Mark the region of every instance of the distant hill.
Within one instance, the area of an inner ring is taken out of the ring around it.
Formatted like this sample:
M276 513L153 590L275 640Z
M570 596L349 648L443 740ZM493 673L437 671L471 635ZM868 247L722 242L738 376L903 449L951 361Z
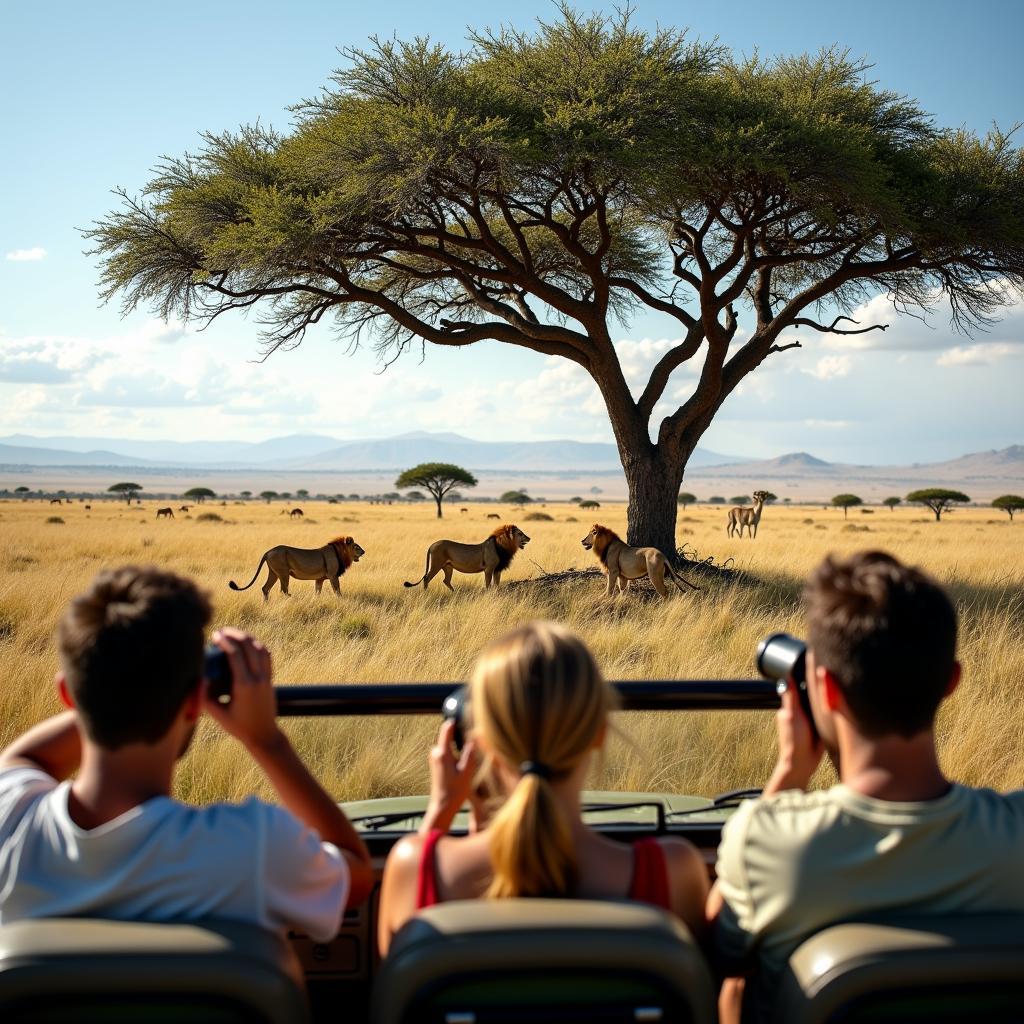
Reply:
M481 442L457 434L417 431L390 438L344 441L324 435L292 435L256 443L233 441L176 442L167 440L133 441L119 439L36 437L20 434L0 438L0 449L11 449L6 457L0 452L1 463L25 465L145 465L204 469L343 470L400 470L424 461L452 462L474 470L525 470L551 472L619 470L620 464L615 445L569 441L513 442ZM692 466L726 464L742 460L697 448L691 459Z

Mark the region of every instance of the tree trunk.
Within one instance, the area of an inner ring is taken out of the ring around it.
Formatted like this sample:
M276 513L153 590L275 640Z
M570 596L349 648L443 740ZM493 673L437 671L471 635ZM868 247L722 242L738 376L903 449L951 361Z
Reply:
M442 497L435 495L435 499L437 507L437 518L442 518Z
M627 541L630 545L655 547L673 559L676 551L676 536L677 500L684 467L678 459L675 464L655 449L654 454L623 459L629 495Z
M843 507L844 513L844 520L848 518L848 507L844 505Z

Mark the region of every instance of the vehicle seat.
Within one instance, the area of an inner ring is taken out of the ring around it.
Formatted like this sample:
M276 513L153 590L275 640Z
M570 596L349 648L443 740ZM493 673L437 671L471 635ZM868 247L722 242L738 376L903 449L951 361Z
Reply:
M6 1024L96 1024L123 1021L181 1021L193 1024L279 1024L308 1021L308 1008L301 969L285 938L256 927L232 922L209 922L161 924L68 918L16 922L0 927L0 1019Z
M788 1024L820 1024L842 1020L843 1024L927 1021L932 1022L965 1021L1006 1022L1024 1019L1024 914L987 914L981 915L888 918L885 924L851 923L831 927L806 940L791 957L778 994L775 1018Z
M492 1022L661 1022L675 1024L714 1024L715 994L707 964L685 927L672 916L656 908L639 904L574 900L510 899L448 902L423 910L397 933L378 976L373 993L371 1020L374 1024L485 1024Z

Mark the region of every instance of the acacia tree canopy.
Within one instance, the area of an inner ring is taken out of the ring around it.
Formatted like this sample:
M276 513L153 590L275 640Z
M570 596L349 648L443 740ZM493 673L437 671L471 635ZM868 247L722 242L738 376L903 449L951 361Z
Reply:
M1024 285L1024 164L1008 133L938 129L916 103L867 79L868 66L837 49L777 59L738 58L716 43L692 42L674 28L647 32L633 25L628 10L611 19L563 10L530 34L509 28L471 34L466 54L426 41L376 41L366 50L349 50L330 88L295 107L295 129L285 136L258 125L204 136L199 152L161 161L139 199L122 192L122 206L86 232L100 261L102 296L194 322L261 303L267 350L295 347L310 326L329 321L356 343L368 331L383 358L391 360L420 342L458 347L494 340L574 361L592 377L606 404L629 488L628 541L675 550L676 497L687 461L724 400L768 357L800 345L796 331L849 334L886 328L852 322L848 315L867 297L887 291L898 309L927 307L946 297L961 329L989 321ZM636 312L663 314L681 339L659 357L638 396L630 390L613 342L616 330ZM665 399L673 372L693 359L702 368L682 402Z
M955 503L966 503L971 500L967 495L959 491L941 488L927 488L913 491L905 497L908 502L922 504L931 509L935 515L936 520L940 522L942 514L952 508Z
M129 505L134 495L142 490L142 486L132 482L120 482L108 487L108 492L118 493L126 495L126 499Z
M831 500L831 505L843 508L844 514L844 519L848 517L848 509L851 507L856 507L863 504L862 499L857 495L850 493L845 493L834 496Z
M395 487L401 490L413 487L423 487L434 497L437 508L437 517L442 518L442 502L447 494L457 485L475 487L478 481L470 472L456 465L439 463L424 463L403 472L395 482Z
M1008 494L997 497L992 502L992 507L1006 511L1012 521L1015 512L1024 509L1024 498L1018 495Z

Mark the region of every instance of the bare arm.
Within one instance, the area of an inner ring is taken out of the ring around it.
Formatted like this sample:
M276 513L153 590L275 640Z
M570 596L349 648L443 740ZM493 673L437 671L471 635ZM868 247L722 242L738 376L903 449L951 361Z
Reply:
M284 806L327 841L338 847L345 857L351 873L350 906L365 900L372 890L374 881L371 859L368 850L342 810L311 774L294 750L288 738L277 726L270 654L264 646L239 630L228 628L215 635L214 639L227 654L232 674L232 700L227 706L205 699L204 708L225 730L241 742L266 774Z
M378 948L382 957L387 954L392 938L405 922L417 912L417 886L419 866L425 837L421 835L411 835L403 838L392 849L385 866L382 882L378 913Z
M82 749L77 714L73 711L65 711L36 725L10 743L0 754L0 770L15 767L25 767L38 768L59 781L66 779L79 767Z

